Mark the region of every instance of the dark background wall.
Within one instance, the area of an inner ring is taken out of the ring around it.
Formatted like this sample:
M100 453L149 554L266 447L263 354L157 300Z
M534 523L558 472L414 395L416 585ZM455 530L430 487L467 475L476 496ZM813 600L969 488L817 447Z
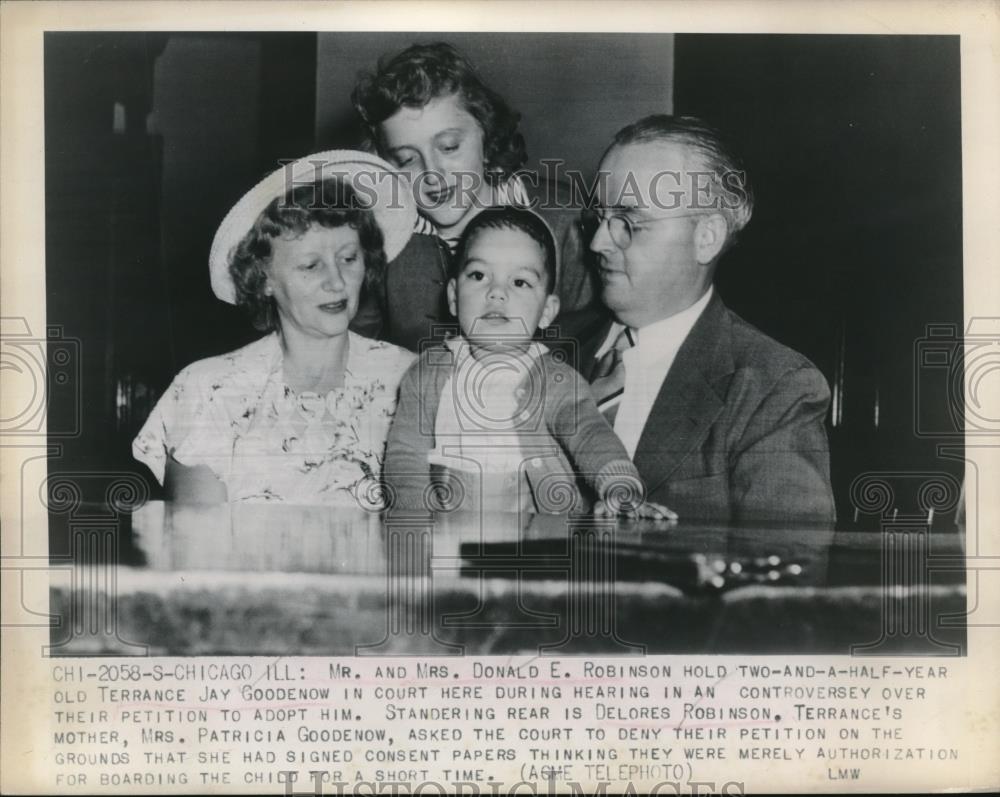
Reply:
M349 146L359 141L360 129L349 97L361 72L373 72L381 55L397 53L411 44L448 41L470 56L484 80L522 114L521 130L526 140L529 158L528 168L537 168L540 159L560 158L571 168L591 173L614 133L623 125L622 121L671 110L674 60L672 34L649 35L513 33L322 33L317 36L316 135L319 148Z
M711 118L740 144L756 191L756 209L740 245L725 256L717 281L725 301L755 325L810 357L823 371L835 392L830 431L840 516L849 517L848 487L856 476L868 470L942 470L961 476L960 464L936 456L937 441L916 434L915 400L928 373L915 366L929 324L963 324L960 60L958 37L890 36L769 36L677 35L675 45L675 111ZM944 391L934 394L925 425L943 427L951 423Z
M235 348L254 336L241 314L213 298L205 264L214 229L234 200L282 159L358 141L348 96L358 73L414 40L448 40L467 50L486 78L524 114L523 129L531 158L562 157L573 167L591 171L614 130L648 112L701 113L729 132L744 154L758 194L754 220L720 269L719 288L727 302L754 324L816 361L836 391L830 429L840 515L849 515L848 487L859 472L896 467L960 472L960 463L938 459L932 444L914 434L914 401L920 384L914 349L930 323L962 323L960 80L958 37L855 36L454 34L48 33L45 40L46 268L49 322L82 341L81 437L67 441L54 469L135 470L128 443L174 372L195 359ZM948 424L946 396L939 390L929 402L932 423ZM65 404L50 407L50 415L71 410Z

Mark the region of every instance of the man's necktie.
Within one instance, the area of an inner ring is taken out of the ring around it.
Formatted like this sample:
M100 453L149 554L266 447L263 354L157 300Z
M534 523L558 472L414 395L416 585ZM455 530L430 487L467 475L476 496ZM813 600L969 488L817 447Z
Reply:
M623 352L635 345L631 330L626 326L616 338L611 348L599 359L595 368L591 386L598 408L612 426L624 393L625 379L625 366Z

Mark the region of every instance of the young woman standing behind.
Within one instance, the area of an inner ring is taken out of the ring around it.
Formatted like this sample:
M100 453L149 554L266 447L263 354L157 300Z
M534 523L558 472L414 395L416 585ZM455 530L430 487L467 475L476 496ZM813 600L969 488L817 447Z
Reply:
M388 268L381 294L372 298L360 312L353 329L417 351L421 340L435 337L434 328L451 321L444 299L448 270L447 261L467 223L483 208L510 205L529 206L541 215L555 233L558 245L557 292L564 313L587 306L594 297L593 278L585 263L587 255L579 224L580 208L571 206L568 187L517 174L527 160L523 137L518 130L520 115L480 79L471 63L449 43L414 45L381 62L376 72L361 79L351 98L368 131L368 145L409 176L420 215L411 244Z

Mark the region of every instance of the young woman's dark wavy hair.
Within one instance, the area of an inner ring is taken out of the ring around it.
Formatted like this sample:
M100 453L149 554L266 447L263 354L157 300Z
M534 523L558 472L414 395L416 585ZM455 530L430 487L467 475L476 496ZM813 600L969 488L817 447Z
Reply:
M492 183L502 183L523 166L527 159L524 140L518 129L520 114L512 109L501 96L482 81L471 62L452 45L445 43L412 45L394 56L380 59L376 72L362 77L352 93L352 101L366 128L368 148L382 151L379 125L403 107L423 107L433 99L457 93L465 110L476 119L484 134L484 155L486 176Z
M232 251L229 260L229 271L236 289L236 304L248 312L256 329L269 333L279 327L279 315L274 297L265 294L267 272L273 253L272 241L280 237L293 238L302 235L315 225L330 229L347 225L357 230L364 258L366 290L376 290L383 278L386 265L383 236L372 211L363 208L351 186L336 178L328 178L311 184L300 185L272 201L258 217L249 231Z

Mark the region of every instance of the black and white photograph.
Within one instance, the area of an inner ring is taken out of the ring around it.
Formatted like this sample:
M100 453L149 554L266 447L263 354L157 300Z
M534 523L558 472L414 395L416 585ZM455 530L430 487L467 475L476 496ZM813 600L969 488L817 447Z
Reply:
M49 408L76 414L80 432L49 463L51 557L74 557L74 517L101 499L133 504L112 547L135 580L135 595L118 582L118 628L109 640L58 628L53 647L80 654L138 643L162 654L346 654L378 644L399 654L440 648L494 654L557 646L600 652L850 653L854 646L963 648L962 630L932 620L964 606L964 571L938 571L925 634L884 635L883 567L909 579L905 558L887 562L881 532L894 523L902 546L925 544L935 556L961 556L963 446L951 391L963 320L960 64L957 36L342 33L54 33L45 34L47 316L77 348L79 376ZM324 613L305 624L293 580L260 590L261 572L319 575L325 602L347 606L358 590L369 592L372 611ZM431 579L420 606L381 606L388 579L410 573ZM421 612L435 602L430 634L378 635L393 612ZM606 611L600 635L570 633L570 611ZM592 605L570 606L573 590L552 594L550 581L596 586ZM817 614L799 587L843 593ZM485 579L499 580L498 593L484 600ZM420 545L389 556L392 540Z
M774 784L801 771L809 790L916 788L894 777L921 765L948 779L976 754L946 732L920 740L937 687L952 689L983 655L976 628L996 628L988 453L997 443L997 318L983 315L997 291L969 273L992 266L968 236L981 223L995 152L969 181L980 129L969 108L970 39L944 26L773 32L698 29L624 4L628 32L428 28L412 5L392 24L205 25L55 25L38 30L37 169L4 185L5 203L33 196L2 240L30 237L41 260L3 263L5 286L30 277L45 285L42 316L3 303L4 448L5 514L5 631L33 629L45 637L35 657L57 690L54 723L56 762L48 790L311 793L350 783L436 785L524 782L557 790L698 782L695 759L788 760ZM715 791L765 789L717 760L704 766ZM227 717L261 713L252 731Z

